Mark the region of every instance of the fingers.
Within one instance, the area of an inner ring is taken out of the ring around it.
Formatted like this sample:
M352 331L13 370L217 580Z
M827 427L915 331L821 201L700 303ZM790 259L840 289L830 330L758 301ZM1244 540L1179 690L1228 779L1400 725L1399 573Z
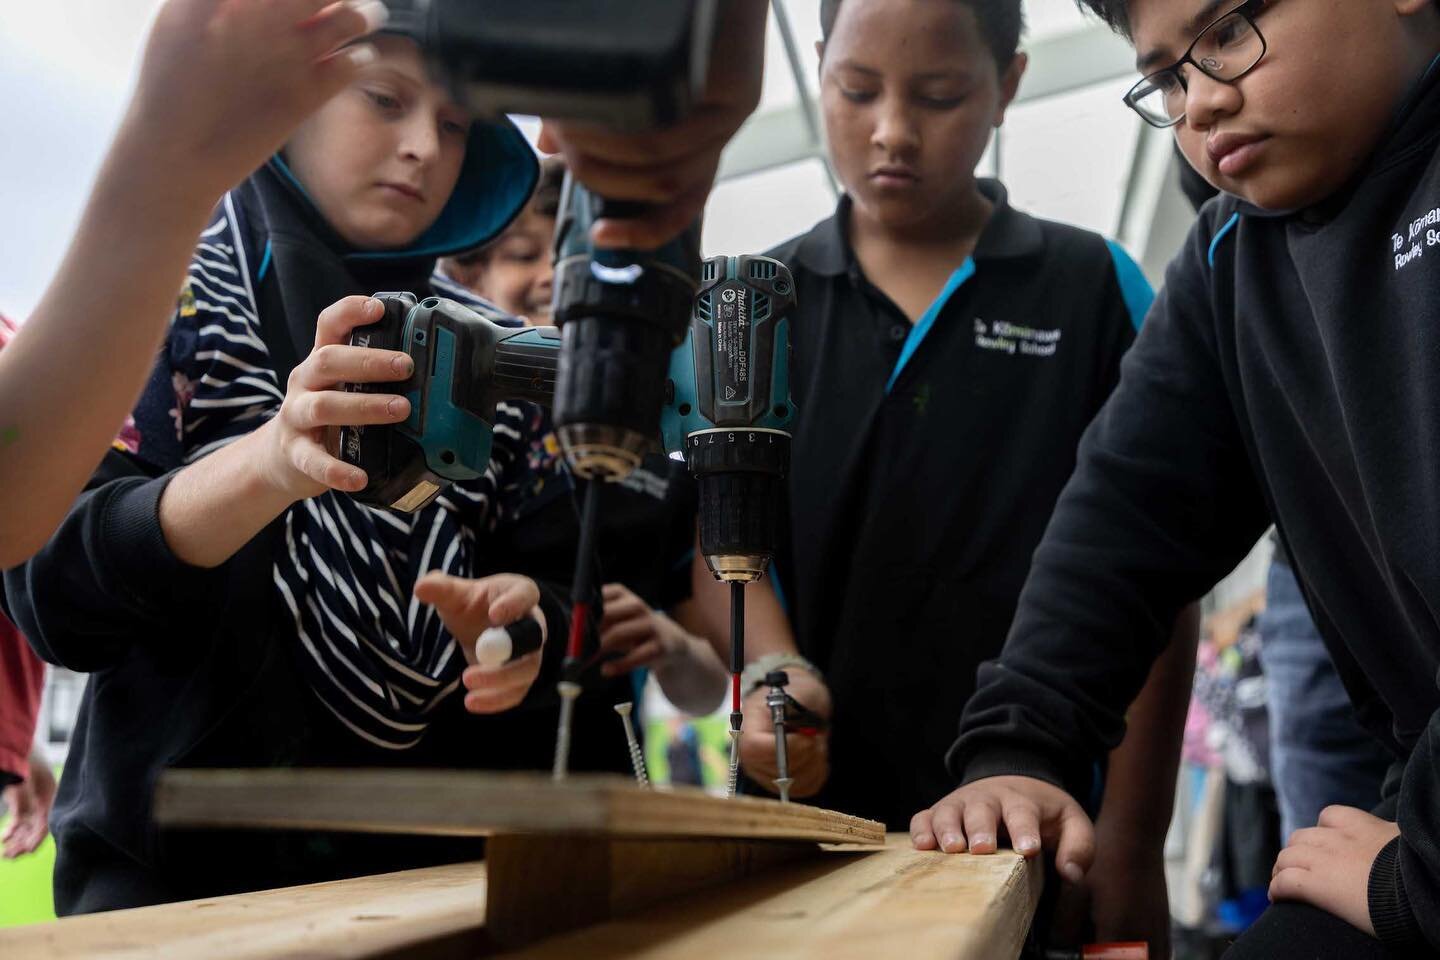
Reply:
M297 434L290 439L285 451L292 467L310 480L327 488L341 491L356 492L364 488L368 480L366 473L362 470L347 464L330 454L324 447L309 436Z
M909 831L914 848L918 850L931 850L936 848L937 843L933 826L933 814L931 808L919 812L912 817Z
M465 710L479 714L492 714L513 708L523 700L539 674L541 661L541 651L536 651L494 670L484 670L478 667L469 667L462 674L462 682L467 690L464 700Z
M1056 865L1062 876L1071 883L1081 883L1094 861L1095 853L1095 840L1093 824L1080 806L1067 797L1064 801L1056 819L1058 823L1058 841L1056 845Z
M701 215L710 189L709 180L691 189L671 203L656 207L644 217L624 220L616 219L601 219L593 226L592 237L597 247L615 249L654 249L662 246L681 233Z
M327 55L354 40L374 32L388 20L389 12L385 4L379 0L354 0L346 3L332 3L307 18L301 25L307 47L313 57L317 59Z
M601 625L602 632L611 625L646 617L650 612L650 608L644 601L621 584L607 584L602 588L603 614Z
M1003 807L1003 819L1014 850L1026 857L1034 856L1040 849L1039 809L1027 800L1012 800Z
M665 657L663 648L658 640L652 640L635 646L621 658L603 664L601 670L603 676L610 677L619 676L650 665Z
M962 822L965 837L968 842L969 851L976 854L988 854L996 852L998 845L997 837L1000 810L998 802L989 796L982 796L967 799L963 813Z
M947 853L963 853L968 849L968 841L963 825L966 802L957 798L946 798L931 808L931 827L934 846Z
M487 581L459 577L432 570L416 583L413 592L416 599L436 607L445 616L480 611L487 611L490 604L490 593Z
M290 383L313 391L325 390L343 383L370 383L403 381L410 376L414 368L413 359L403 352L384 350L340 344L328 344L317 348L293 371Z
M373 297L351 296L336 302L323 310L317 319L315 349L330 344L347 344L352 329L376 322L383 316L384 306Z
M485 578L492 582L490 591L493 595L488 608L488 618L492 624L505 625L515 622L536 608L540 599L539 587L527 577L508 575Z
M294 430L302 432L321 430L330 427L401 423L408 417L411 409L409 401L404 397L381 394L351 393L333 390L304 392L292 399L284 413L288 426Z
M627 651L654 636L655 632L649 617L639 617L611 622L608 626L602 625L600 644L601 651L606 653Z

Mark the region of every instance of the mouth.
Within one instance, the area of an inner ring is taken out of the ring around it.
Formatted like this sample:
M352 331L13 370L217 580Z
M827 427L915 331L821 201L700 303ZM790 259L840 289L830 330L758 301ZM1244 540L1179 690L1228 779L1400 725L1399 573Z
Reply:
M377 185L388 193L410 200L423 203L425 199L424 195L419 189L406 184L390 182L382 182Z
M1266 144L1270 138L1266 135L1225 133L1212 135L1206 142L1206 150L1209 157L1223 177L1239 177L1257 161Z
M912 168L906 166L893 164L877 167L868 174L868 179L877 186L883 188L905 188L913 186L919 182L919 178Z

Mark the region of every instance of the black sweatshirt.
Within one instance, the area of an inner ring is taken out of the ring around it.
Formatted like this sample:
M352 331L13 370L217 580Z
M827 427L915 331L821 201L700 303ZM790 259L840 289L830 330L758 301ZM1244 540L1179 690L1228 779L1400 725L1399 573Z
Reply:
M1362 721L1403 761L1390 798L1402 839L1375 863L1370 886L1371 917L1386 943L1440 945L1440 503L1440 74L1438 64L1419 85L1359 177L1326 202L1296 214L1267 214L1225 195L1205 206L1125 364L1119 388L1085 435L1076 468L1037 552L1003 656L983 666L947 762L964 782L999 774L1026 774L1070 787L1086 784L1092 761L1121 742L1125 712L1164 645L1178 610L1233 568L1273 519Z

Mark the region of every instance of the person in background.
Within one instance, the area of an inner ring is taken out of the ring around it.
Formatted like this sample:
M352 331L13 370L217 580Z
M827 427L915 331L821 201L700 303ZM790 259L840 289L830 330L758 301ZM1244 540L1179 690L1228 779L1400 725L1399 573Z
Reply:
M524 210L500 237L480 249L440 260L435 286L443 292L450 281L489 301L507 313L521 318L530 324L543 326L551 323L553 281L554 233L565 169L562 157L546 157L541 162L541 176L535 192Z
M775 742L760 682L766 669L785 669L794 698L831 720L828 735L787 737L795 795L904 830L916 807L939 800L957 784L943 762L979 664L1000 652L1033 552L1070 470L1082 433L1111 393L1152 294L1137 265L1119 246L1094 233L1030 216L1010 205L1004 185L974 173L1019 86L1028 59L1018 49L1022 20L1020 0L827 0L821 4L820 95L830 156L845 193L834 215L772 251L794 274L798 305L791 318L791 381L797 408L785 539L771 578L749 589L745 720L741 746L746 772L762 790L775 778ZM1162 954L1170 926L1162 858L1198 627L1192 610L1173 620L1176 652L1152 678L1150 696L1135 709L1134 735L1091 773L1106 832L1108 865L1089 886L1063 886L1103 939L1147 939ZM697 595L717 594L705 571L696 569ZM769 586L773 582L788 605L788 622ZM723 587L715 605L720 624L726 616Z

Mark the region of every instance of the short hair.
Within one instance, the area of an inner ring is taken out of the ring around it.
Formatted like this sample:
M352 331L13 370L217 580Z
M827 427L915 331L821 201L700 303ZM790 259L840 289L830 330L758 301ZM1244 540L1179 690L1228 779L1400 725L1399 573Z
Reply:
M1115 32L1129 39L1129 21L1128 0L1077 0L1077 5L1094 13Z
M1009 66L1017 52L1024 23L1021 0L956 0L972 9L984 43L994 58L997 65L1002 70ZM822 39L828 42L838 14L842 0L821 0L820 13Z
M541 158L539 179L528 206L543 216L553 218L557 216L566 168L563 157L556 155ZM504 237L503 233L481 247L449 258L458 264L469 266L487 258L493 243Z
M1131 40L1129 25L1129 0L1076 0L1078 5L1094 13L1116 33ZM1433 6L1440 9L1440 0L1434 0Z

